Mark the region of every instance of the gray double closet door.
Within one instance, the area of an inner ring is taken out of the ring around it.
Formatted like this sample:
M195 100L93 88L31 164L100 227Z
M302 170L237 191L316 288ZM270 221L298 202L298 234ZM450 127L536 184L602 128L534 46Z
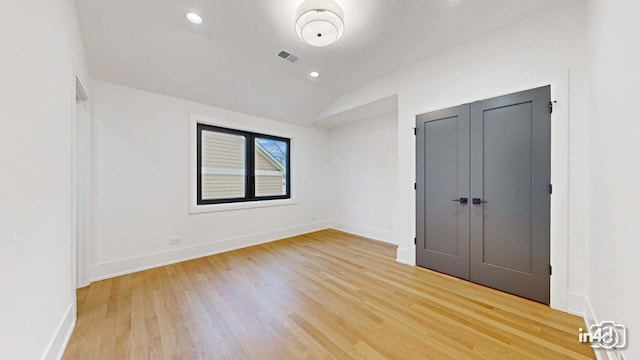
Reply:
M550 142L551 135L550 100L550 86L543 87L424 114L417 116L417 173L416 192L417 200L416 259L418 265L540 302L549 304L550 294Z

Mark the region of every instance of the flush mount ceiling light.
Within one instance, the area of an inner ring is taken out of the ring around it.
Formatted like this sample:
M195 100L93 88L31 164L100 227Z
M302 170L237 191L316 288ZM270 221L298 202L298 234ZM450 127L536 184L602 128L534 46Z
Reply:
M203 22L203 20L198 14L194 13L188 13L187 12L186 17L191 23L196 24L202 24Z
M312 71L309 75L313 78L318 78L320 76L319 72L315 71Z
M296 30L299 37L305 42L316 47L323 47L334 43L340 39L344 31L343 12L342 8L332 0L308 0L299 5L296 15Z

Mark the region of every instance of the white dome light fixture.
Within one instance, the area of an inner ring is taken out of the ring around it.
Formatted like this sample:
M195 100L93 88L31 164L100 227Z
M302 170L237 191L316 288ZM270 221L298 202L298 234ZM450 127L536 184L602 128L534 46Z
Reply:
M301 40L315 47L322 47L330 45L336 42L342 37L344 30L344 16L342 8L332 0L308 0L299 5L296 15L296 31Z

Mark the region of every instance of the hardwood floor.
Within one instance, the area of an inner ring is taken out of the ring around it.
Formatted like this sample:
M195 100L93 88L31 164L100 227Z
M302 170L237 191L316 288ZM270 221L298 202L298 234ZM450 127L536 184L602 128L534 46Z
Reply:
M580 318L552 310L547 306L421 268L395 263L395 247L331 230L310 234L97 282L86 288L78 290L78 322L63 359L408 359L594 359L594 354L588 345L578 343L578 328L586 326Z

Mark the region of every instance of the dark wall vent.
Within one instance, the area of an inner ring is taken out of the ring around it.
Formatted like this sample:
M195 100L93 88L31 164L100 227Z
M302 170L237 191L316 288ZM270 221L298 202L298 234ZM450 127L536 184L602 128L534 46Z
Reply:
M286 51L283 50L276 54L276 56L285 60L291 63L295 63L295 62L300 59L294 55L291 54Z

